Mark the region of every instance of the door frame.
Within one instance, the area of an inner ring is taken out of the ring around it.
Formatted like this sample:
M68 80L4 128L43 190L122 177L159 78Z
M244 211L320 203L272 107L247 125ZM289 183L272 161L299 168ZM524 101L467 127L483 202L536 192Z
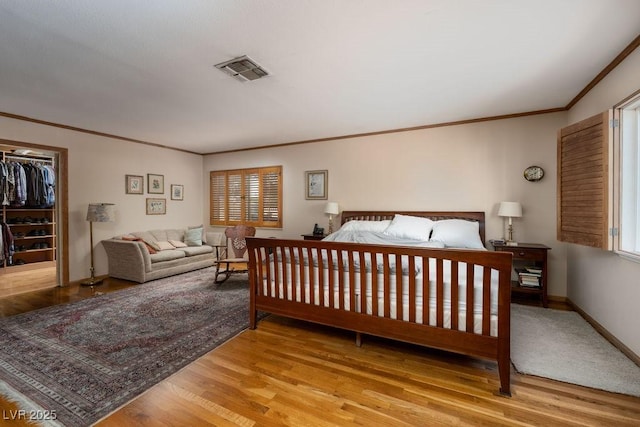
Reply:
M17 148L25 148L45 151L55 154L54 158L56 174L56 237L56 274L58 286L67 286L69 282L69 235L68 226L69 222L68 207L69 200L68 195L68 149L66 148L13 140L0 139L0 145Z

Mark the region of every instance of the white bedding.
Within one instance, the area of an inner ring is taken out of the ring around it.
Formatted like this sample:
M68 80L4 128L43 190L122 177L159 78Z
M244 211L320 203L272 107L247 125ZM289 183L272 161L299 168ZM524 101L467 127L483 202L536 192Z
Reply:
M266 295L268 287L271 295L282 295L289 300L293 300L292 278L295 277L296 287L295 301L311 304L311 296L309 270L313 276L313 303L320 306L320 274L322 274L324 306L329 307L329 292L333 292L334 299L333 306L339 309L341 300L346 310L373 315L373 306L371 260L371 254L365 253L365 269L360 265L359 254L354 252L354 289L356 296L353 308L351 304L347 251L332 251L331 256L334 268L330 272L327 266L329 255L326 250L322 252L323 269L319 268L318 257L314 253L310 269L308 255L303 251L304 277L300 282L299 255L294 251L293 264L289 250L275 254L279 260L286 260L278 263L278 274L279 284L275 282L275 273L272 254L270 265L270 283L263 281L263 291ZM384 235L380 232L349 230L343 232L339 231L325 238L326 241L332 241L409 246L431 248L443 248L442 243L398 238ZM436 259L429 258L429 281L428 322L424 319L422 287L423 279L422 258L414 256L415 266L415 299L416 323L426 323L436 326ZM390 317L397 320L397 306L402 303L403 311L402 320L409 321L409 257L405 255L401 257L402 269L402 294L399 302L396 293L396 275L395 256L391 256L389 261L390 279L389 297L391 302ZM475 265L474 270L474 333L482 333L482 324L483 300L482 296L484 267ZM467 263L458 263L458 320L459 330L466 331L466 307ZM452 274L450 261L445 260L441 263L444 286L444 328L451 328L451 286ZM491 269L490 313L491 317L491 336L497 336L497 314L498 272ZM384 276L382 272L385 267L383 255L376 254L377 272L377 284L378 316L384 316ZM342 258L344 268L342 282L345 290L340 296L338 262L338 257ZM360 299L361 289L365 289L366 307L360 307ZM329 290L329 274L333 274L333 288Z

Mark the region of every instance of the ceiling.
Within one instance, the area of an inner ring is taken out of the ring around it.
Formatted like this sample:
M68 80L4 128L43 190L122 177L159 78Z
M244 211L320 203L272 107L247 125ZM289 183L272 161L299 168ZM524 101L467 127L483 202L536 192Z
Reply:
M208 153L412 127L556 108L566 106L638 36L640 27L640 0L231 0L151 0L67 1L3 0L0 4L0 112L199 153ZM246 54L271 73L267 78L243 83L221 72L213 65Z

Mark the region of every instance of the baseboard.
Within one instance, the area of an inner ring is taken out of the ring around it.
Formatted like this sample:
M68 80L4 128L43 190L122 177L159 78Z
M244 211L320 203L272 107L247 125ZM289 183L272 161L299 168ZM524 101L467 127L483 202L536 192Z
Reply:
M629 348L590 316L576 304L568 298L566 298L566 302L578 313L599 333L614 346L640 367L640 357Z
M560 296L548 295L548 300L551 301L562 303L567 303L568 305L568 298L566 297Z

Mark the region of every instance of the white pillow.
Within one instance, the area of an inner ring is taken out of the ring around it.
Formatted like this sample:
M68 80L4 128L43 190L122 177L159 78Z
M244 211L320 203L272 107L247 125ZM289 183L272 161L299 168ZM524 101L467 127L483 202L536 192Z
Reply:
M155 243L161 251L164 250L171 250L176 248L168 241L159 241Z
M391 224L391 220L370 221L362 220L351 220L342 225L340 229L342 231L363 231L382 232Z
M434 221L428 218L396 214L390 225L385 229L384 234L391 236L416 240L428 241L433 225Z
M433 225L433 232L430 240L443 242L446 247L465 248L484 249L479 233L479 223L476 221L471 221L456 219L436 221Z

